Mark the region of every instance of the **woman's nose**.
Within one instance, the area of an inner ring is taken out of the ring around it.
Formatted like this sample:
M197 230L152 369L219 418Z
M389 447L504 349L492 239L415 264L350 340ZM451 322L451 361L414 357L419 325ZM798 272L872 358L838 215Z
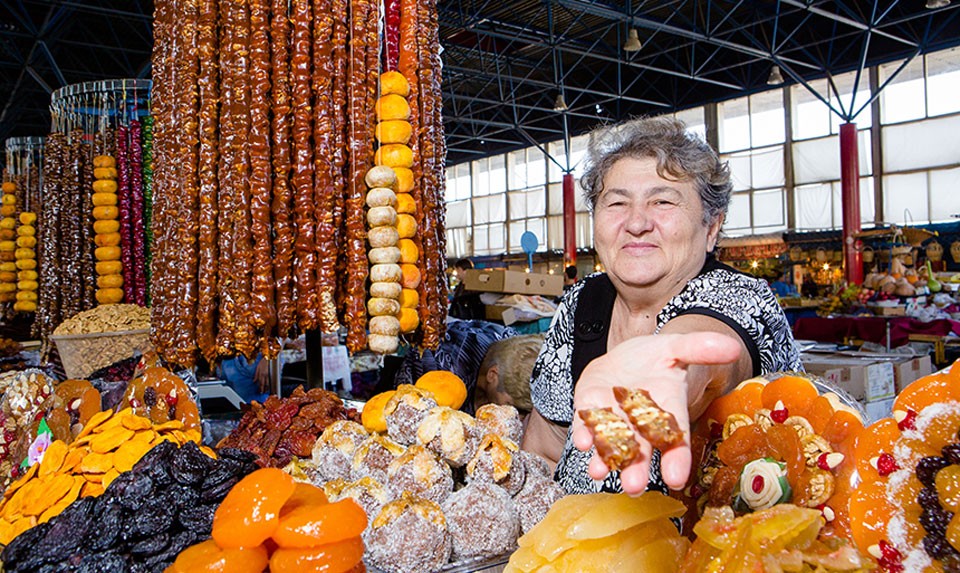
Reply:
M635 235L639 235L651 230L653 226L653 220L646 208L641 205L635 205L629 212L625 227L628 232Z

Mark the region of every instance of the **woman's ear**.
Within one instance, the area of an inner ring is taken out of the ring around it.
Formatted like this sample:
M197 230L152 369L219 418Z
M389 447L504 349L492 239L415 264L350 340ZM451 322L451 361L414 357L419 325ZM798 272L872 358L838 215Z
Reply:
M719 215L713 223L708 227L707 244L707 252L710 253L714 251L717 245L719 235L724 219L724 215Z

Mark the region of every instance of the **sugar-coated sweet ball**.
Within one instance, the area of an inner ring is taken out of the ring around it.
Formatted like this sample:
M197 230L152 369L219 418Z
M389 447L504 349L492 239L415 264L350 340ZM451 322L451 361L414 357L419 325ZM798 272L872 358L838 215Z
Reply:
M442 505L452 540L454 561L475 558L488 558L503 554L513 549L520 534L520 523L514 503L510 496L505 490L489 481L475 481L450 495Z
M440 569L449 559L451 552L451 539L444 514L437 503L407 494L385 505L373 521L365 538L368 558L371 564L387 573L431 573Z

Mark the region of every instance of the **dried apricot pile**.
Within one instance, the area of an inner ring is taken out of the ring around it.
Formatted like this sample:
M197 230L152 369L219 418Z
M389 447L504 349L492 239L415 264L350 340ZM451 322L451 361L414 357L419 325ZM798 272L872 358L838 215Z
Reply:
M322 489L307 483L298 483L288 474L277 468L263 468L248 475L232 488L218 508L214 516L211 540L189 548L181 553L165 573L212 572L259 573L269 561L269 570L275 573L292 572L344 573L362 569L363 543L360 536L367 524L366 514L351 498L330 504Z
M171 442L163 442L151 449L130 471L121 473L106 489L102 496L77 499L58 515L29 529L14 539L0 555L7 573L35 573L39 571L160 571L172 564L181 552L192 545L209 538L216 510L232 487L256 468L253 454L235 449L220 449L218 459L210 458L193 441L179 447ZM257 564L257 553L247 551L244 560ZM257 572L267 563L264 551Z
M859 414L831 392L821 395L811 378L787 373L771 379L756 378L745 381L731 392L713 401L701 418L691 437L694 465L697 469L683 495L690 509L687 525L696 521L704 507L731 507L739 514L762 510L784 502L820 511L827 524L821 535L827 537L834 535L849 537L848 501L856 481L853 451L857 438L863 430L863 424Z
M190 442L200 443L201 436L198 430L184 430L182 422L172 421L157 425L125 408L122 412L105 411L95 414L70 445L56 439L47 449L40 463L32 465L26 474L5 489L0 507L0 544L6 544L20 533L59 514L64 508L78 498L100 495L123 472L129 471L155 445L167 441L180 445ZM214 457L213 452L207 448L201 447L209 456Z
M855 457L862 482L851 497L850 510L852 535L859 548L875 557L880 568L885 571L956 570L960 567L960 433L960 365L955 363L950 369L921 378L903 390L893 404L893 418L883 419L867 427L856 444Z

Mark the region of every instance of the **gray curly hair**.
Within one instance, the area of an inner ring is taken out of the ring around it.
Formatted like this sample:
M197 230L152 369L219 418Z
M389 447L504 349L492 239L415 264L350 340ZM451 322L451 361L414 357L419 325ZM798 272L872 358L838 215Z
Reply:
M580 181L586 200L593 210L603 189L603 180L612 166L623 157L656 159L658 174L662 177L676 180L693 182L700 196L704 212L703 222L706 226L726 215L731 197L732 185L729 167L705 141L687 132L684 122L668 117L636 119L612 126L599 128L590 133L586 170Z

